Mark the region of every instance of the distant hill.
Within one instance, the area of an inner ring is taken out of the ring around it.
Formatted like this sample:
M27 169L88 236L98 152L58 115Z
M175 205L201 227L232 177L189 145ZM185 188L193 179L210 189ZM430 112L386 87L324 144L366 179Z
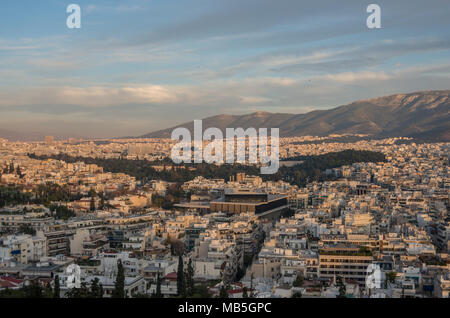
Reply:
M257 112L244 115L219 115L203 119L203 129L210 127L216 127L224 131L226 127L235 128L241 127L245 129L250 127L259 128L280 128L280 137L312 135L323 136L331 134L342 134L346 133L359 134L368 134L377 137L391 137L396 136L413 137L424 140L433 141L450 141L450 90L442 91L425 91L406 94L398 94L370 99L357 101L350 104L326 110L318 110L303 114ZM145 134L140 138L170 138L173 130L178 127L188 128L192 133L193 127L192 121L174 127Z

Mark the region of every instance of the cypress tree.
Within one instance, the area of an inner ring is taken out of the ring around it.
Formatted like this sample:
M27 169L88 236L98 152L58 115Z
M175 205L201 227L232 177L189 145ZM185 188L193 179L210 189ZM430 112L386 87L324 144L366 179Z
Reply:
M95 204L94 197L91 197L90 206L90 211L93 211L91 212L95 211Z
M56 298L60 298L60 286L59 275L56 275L55 278L54 284L53 297Z
M243 291L242 298L248 298L248 296L247 287L243 287Z
M162 298L161 287L161 281L160 274L159 271L157 277L156 290L155 297L158 298Z
M177 281L177 289L178 295L180 295L185 296L186 292L184 276L183 264L183 260L181 255L180 253L178 262Z
M189 259L189 260L186 273L186 283L187 295L189 296L193 296L194 292L194 269L192 265L192 259Z
M119 258L117 265L118 270L115 283L115 287L112 293L112 298L125 298L125 293L124 289L125 285L125 280L124 269L121 261Z

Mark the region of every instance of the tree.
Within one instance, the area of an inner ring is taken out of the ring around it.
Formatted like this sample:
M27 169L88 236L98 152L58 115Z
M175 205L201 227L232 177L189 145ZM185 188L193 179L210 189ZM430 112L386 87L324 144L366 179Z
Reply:
M43 291L43 297L46 298L53 298L53 291L50 283L47 283L45 286L44 290Z
M253 285L254 274L252 272L251 276L251 280L250 291L250 298L254 298L254 294Z
M67 298L90 298L91 295L89 290L86 284L86 282L82 282L80 286L80 288L73 288L69 290L66 294Z
M33 235L37 234L36 233L36 230L28 224L21 224L19 228L19 232L26 234Z
M102 298L103 294L103 291L101 291L101 284L99 284L99 279L96 277L91 283L91 289L90 293L92 298Z
M177 279L177 291L178 295L185 296L186 294L186 289L184 277L183 263L183 259L180 253L178 262Z
M11 289L9 289L8 287L0 291L0 298L25 298L24 288L16 289L17 290Z
M16 172L20 179L21 177L21 180L24 176L21 171L20 166L17 166Z
M298 274L300 275L297 275L295 281L293 282L293 286L296 287L301 287L303 285L304 279L302 276L303 275Z
M192 296L194 293L194 269L192 265L192 259L189 259L189 260L186 272L186 280L185 278L186 284L187 294L188 296Z
M395 281L395 277L396 279L397 273L395 272L390 272L386 274L386 280L390 282L390 283L394 283Z
M103 192L100 192L99 196L100 198L100 204L99 209L103 210L105 207L105 197Z
M88 193L88 196L93 197L97 196L97 194L93 188L91 188Z
M227 287L226 289L225 284L223 284L220 289L219 298L228 298Z
M173 239L172 238L168 239L168 241L169 245L170 243L171 255L183 255L184 251L184 244L181 240L177 239Z
M29 286L25 286L24 288L25 298L42 298L43 296L43 291L41 286L37 283L33 281Z
M297 292L293 294L292 297L293 298L301 298L302 296L301 292Z
M125 289L124 291L125 284L125 280L124 269L121 260L119 259L117 263L117 270L118 270L116 278L115 285L114 289L112 293L112 298L125 298Z
M161 287L161 281L160 274L158 271L157 278L156 287L156 291L154 297L157 298L162 298Z
M60 298L60 286L59 275L56 275L54 279L54 283L53 298Z
M95 201L93 196L92 195L90 202L90 211L94 212L95 210Z
M209 290L207 284L203 283L199 284L198 283L195 287L195 291L193 296L191 297L194 298L209 298L212 296L209 294Z
M75 216L75 215L74 211L70 209L63 205L51 205L50 207L50 211L53 212L56 219L60 219L67 220L70 218Z

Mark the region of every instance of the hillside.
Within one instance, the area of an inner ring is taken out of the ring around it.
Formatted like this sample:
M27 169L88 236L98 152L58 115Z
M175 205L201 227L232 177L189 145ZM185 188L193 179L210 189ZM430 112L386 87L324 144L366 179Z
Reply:
M259 128L267 128L276 127L280 128L280 136L284 137L293 136L314 135L323 136L331 134L342 134L346 133L359 134L368 134L377 137L405 136L435 141L450 141L450 90L443 91L428 91L405 94L399 94L371 99L358 101L331 109L314 111L303 114L257 112L244 115L229 115L223 114L203 119L203 129L210 127L217 127L224 131L226 127L236 128L241 127L245 129L250 127ZM193 125L192 121L180 125L140 136L145 138L170 138L172 130L177 127L185 127L192 131Z

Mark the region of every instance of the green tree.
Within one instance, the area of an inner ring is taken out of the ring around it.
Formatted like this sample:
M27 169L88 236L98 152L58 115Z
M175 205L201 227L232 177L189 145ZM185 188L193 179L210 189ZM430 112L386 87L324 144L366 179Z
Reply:
M53 298L53 291L50 283L47 283L45 286L44 290L43 291L43 297L46 298Z
M99 283L99 279L96 277L91 283L91 288L90 293L92 298L102 298L103 294L103 291L101 291L101 284Z
M51 205L50 207L50 211L53 213L56 218L56 219L60 219L67 220L70 218L75 216L75 215L74 211L70 209L63 205Z
M20 178L22 179L24 176L21 171L20 166L18 166L16 170L16 173L19 177Z
M60 298L60 284L59 275L56 275L54 279L54 283L53 298Z
M194 269L192 265L192 259L189 259L189 260L186 272L186 284L187 294L188 296L192 296L194 293Z
M91 188L88 193L88 196L93 197L97 196L97 194L93 188Z
M125 285L125 280L124 269L121 260L119 259L117 263L117 270L118 270L115 283L115 287L112 293L112 298L125 298L125 289L124 291Z
M184 276L183 263L183 259L181 254L180 253L178 261L177 280L177 292L179 296L181 296L185 297L186 295L186 289Z
M293 286L296 287L301 287L303 284L304 280L303 276L299 274L298 276L297 274L295 281L293 282Z
M292 297L293 298L301 298L302 296L301 292L297 292L293 294Z
M154 297L157 298L162 298L161 287L161 279L159 271L157 275L156 287L156 291Z
M14 290L12 289L6 288L2 290L0 290L0 298L25 298L25 293L23 288Z
M200 283L202 284L197 284L195 287L195 291L193 296L191 297L194 298L210 298L211 296L209 293L208 285L204 283Z
M26 234L33 235L37 234L36 233L36 230L28 224L21 224L19 228L19 232Z
M66 293L66 297L69 298L90 298L91 296L90 291L87 286L85 281L80 284L80 288L72 288Z
M396 272L390 272L386 274L386 280L390 282L390 283L394 283L396 278L397 274Z
M225 284L223 284L220 289L219 298L228 298L227 287L226 289Z
M33 281L30 285L24 287L24 290L25 298L43 298L43 290L42 288L38 283Z
M95 210L95 201L93 196L92 195L90 202L90 211L94 212Z
M100 204L99 209L103 210L105 207L105 197L103 192L100 192L99 194L100 200Z

